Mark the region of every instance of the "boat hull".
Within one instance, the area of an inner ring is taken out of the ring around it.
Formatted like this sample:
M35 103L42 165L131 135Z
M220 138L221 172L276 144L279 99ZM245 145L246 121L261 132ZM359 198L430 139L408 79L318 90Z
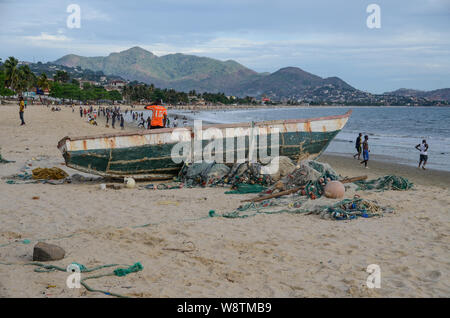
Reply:
M199 130L190 127L176 130L164 128L135 133L123 133L119 134L72 138L66 137L61 140L58 145L63 154L67 166L85 172L109 177L118 178L132 176L138 179L167 179L177 174L186 158L193 162L204 159L202 155L205 149L214 142L213 158L218 162L231 163L236 162L243 157L249 159L250 149L256 149L256 153L264 152L269 157L275 155L286 156L296 161L307 159L315 159L324 151L332 140L345 125L351 112L344 115L309 119L262 122L256 123L207 126L203 127ZM272 143L275 139L278 143L278 153L272 153ZM219 134L223 138L215 139ZM173 151L176 147L182 151ZM187 150L188 156L183 150Z

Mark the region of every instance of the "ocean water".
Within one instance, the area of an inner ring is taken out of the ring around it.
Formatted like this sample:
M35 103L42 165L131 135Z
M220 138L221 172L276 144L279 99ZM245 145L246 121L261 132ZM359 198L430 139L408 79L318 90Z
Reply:
M186 116L189 122L193 119L199 119L209 123L232 123L271 120L319 117L344 114L347 110L352 109L353 113L344 128L330 144L325 153L337 153L351 156L355 153L355 141L359 132L369 136L370 155L376 155L377 159L393 161L403 164L412 165L417 165L420 153L414 148L422 139L426 139L429 146L427 168L450 171L450 107L309 107L291 108L276 108L214 111L169 111L169 116Z

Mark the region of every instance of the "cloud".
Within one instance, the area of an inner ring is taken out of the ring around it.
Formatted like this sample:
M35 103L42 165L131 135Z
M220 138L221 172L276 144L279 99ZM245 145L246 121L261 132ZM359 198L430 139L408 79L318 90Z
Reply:
M33 41L38 42L42 41L45 42L65 42L70 41L72 40L59 32L58 31L58 35L53 35L45 32L41 32L40 35L36 36L25 36L23 37L24 39Z

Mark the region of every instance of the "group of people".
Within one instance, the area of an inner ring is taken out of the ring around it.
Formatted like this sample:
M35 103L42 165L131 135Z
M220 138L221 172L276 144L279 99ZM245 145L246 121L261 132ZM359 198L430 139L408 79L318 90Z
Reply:
M361 152L363 156L363 160L359 163L365 165L365 168L368 168L369 154L370 150L369 149L369 145L368 141L369 139L368 135L364 135L364 139L362 142L362 133L359 133L358 137L357 137L355 146L357 153L353 157L356 159L360 160ZM427 162L428 158L428 152L429 146L424 138L421 143L415 146L415 147L420 153L419 163L418 168L423 168L421 169L426 170L425 166Z
M362 133L359 133L358 138L357 136L355 148L357 149L357 153L353 156L356 159L360 160L361 153L362 151L363 157L363 161L360 162L360 164L364 164L366 169L367 167L368 169L369 154L370 150L369 149L368 139L369 139L368 135L364 135L364 141L360 140L362 139Z
M124 117L120 110L120 107L104 107L100 106L96 110L92 105L88 107L84 107L80 106L79 110L80 118L87 117L89 123L96 126L98 125L96 119L102 116L106 118L106 127L109 127L109 122L111 119L111 125L114 129L117 121L118 121L120 125L121 129L124 129Z
M97 125L96 118L103 116L106 118L106 127L109 127L110 123L112 128L115 128L116 123L119 122L121 129L124 129L124 125L125 121L124 117L129 113L133 121L134 122L138 122L138 127L150 129L156 129L170 126L170 121L167 115L167 110L163 107L153 110L151 116L148 116L146 120L144 118L144 112L139 112L127 109L123 112L121 112L120 106L112 107L113 106L105 107L98 107L96 110L93 106L85 107L80 106L79 110L80 118L87 117L89 122L94 125ZM73 111L74 113L74 109L72 106Z

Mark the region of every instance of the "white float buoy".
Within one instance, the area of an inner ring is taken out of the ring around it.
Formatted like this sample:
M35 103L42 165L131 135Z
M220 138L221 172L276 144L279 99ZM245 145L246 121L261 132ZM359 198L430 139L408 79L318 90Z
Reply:
M124 178L125 187L130 189L134 188L136 184L134 179L130 177L126 178Z

